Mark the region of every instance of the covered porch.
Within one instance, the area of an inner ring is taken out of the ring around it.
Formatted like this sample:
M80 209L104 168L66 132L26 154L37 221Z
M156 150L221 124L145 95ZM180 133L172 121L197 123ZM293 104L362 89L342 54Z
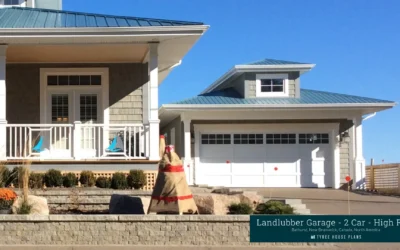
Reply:
M22 160L55 162L104 161L114 164L119 161L145 161L154 162L159 160L158 86L175 66L179 65L181 60L207 28L201 23L180 22L170 21L165 25L159 21L153 22L149 19L107 16L107 23L99 22L106 17L93 14L96 22L82 13L43 11L36 13L32 10L10 8L6 10L20 16L20 21L32 14L42 16L36 21L45 20L45 24L36 23L35 28L26 26L24 21L14 23L10 21L10 27L0 28L0 161L14 162ZM69 19L74 16L79 22L74 27L60 21L67 15ZM46 17L55 15L59 16L54 20ZM114 20L118 21L116 26L109 23Z

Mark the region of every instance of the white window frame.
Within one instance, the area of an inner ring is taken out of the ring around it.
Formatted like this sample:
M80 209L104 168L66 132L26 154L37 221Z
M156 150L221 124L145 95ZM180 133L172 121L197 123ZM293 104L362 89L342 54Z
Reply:
M99 119L103 119L103 124L109 124L109 68L40 68L40 118L41 124L51 123L48 118L51 111L48 106L48 93L53 92L65 92L69 91L74 90L80 93L85 93L85 91L90 91L86 93L94 92L99 93L99 100L102 105L102 114L98 113ZM47 75L102 75L102 80L101 85L72 85L50 86L47 85ZM72 124L75 121L71 121Z
M256 74L256 97L289 97L289 83L288 74ZM261 80L263 80L264 79L283 79L283 91L281 92L262 92L261 89Z

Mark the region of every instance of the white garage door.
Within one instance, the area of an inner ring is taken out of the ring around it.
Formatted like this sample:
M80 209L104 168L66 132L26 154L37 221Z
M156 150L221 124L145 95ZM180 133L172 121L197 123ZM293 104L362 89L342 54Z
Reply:
M248 187L332 187L332 158L331 154L332 150L328 133L313 134L291 133L255 133L247 134L227 133L225 134L202 134L200 142L200 163L197 170L196 182L199 184L207 184L213 186Z

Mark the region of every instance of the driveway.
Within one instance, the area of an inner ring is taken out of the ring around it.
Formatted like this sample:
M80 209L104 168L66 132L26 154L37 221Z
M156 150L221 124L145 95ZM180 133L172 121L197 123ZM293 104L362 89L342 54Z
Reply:
M246 190L252 190L257 191L266 198L270 197L276 199L284 198L287 199L302 199L303 204L306 204L307 208L310 209L312 214L350 214L357 214L362 215L375 214L386 215L394 214L396 215L400 214L400 198L394 197L376 195L364 192L352 192L348 193L347 191L331 189L301 188L246 188Z

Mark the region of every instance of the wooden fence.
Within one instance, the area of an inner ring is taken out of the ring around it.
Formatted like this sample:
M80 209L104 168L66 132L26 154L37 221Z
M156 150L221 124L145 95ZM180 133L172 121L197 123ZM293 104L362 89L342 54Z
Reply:
M400 185L400 164L384 164L380 165L366 166L366 190L387 189L395 189L400 188L399 183Z

